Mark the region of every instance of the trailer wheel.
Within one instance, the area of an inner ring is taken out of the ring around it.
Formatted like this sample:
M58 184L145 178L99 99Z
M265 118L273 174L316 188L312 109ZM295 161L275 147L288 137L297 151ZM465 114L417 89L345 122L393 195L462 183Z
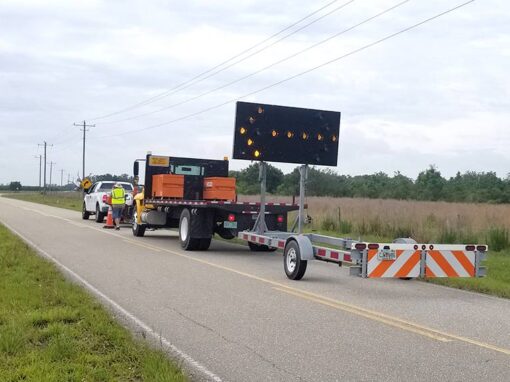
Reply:
M277 248L270 247L266 245L258 244L250 242L248 242L248 245L251 251L260 252L272 252L276 251Z
M136 210L133 214L133 218L132 231L134 236L137 237L143 237L146 229L146 226L142 224L138 224L137 221L137 213Z
M180 216L179 227L179 237L180 243L182 248L186 250L195 250L200 249L200 239L191 237L192 232L191 231L191 215L189 209L183 209Z
M86 209L86 205L87 204L83 203L82 212L82 219L84 220L88 220L90 216L90 214Z
M288 242L285 248L283 257L284 267L285 272L288 278L294 280L300 280L304 275L306 271L307 265L307 261L301 259L299 245L295 240L293 240Z
M96 208L95 221L99 223L102 223L104 219L104 214L100 211L99 204L96 204Z

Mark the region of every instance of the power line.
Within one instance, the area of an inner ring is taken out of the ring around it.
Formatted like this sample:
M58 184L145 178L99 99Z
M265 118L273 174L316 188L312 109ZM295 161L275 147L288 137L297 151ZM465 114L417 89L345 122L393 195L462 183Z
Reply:
M44 183L43 192L46 193L46 174L47 166L46 168L47 162L47 146L53 147L52 146L54 145L48 145L46 141L42 141L44 142L42 144L38 144L38 146L43 146L44 148Z
M199 115L245 98L264 91L294 79L351 56L398 36L409 31L417 28L427 23L459 9L475 1L476 0L470 0L456 6L403 29L356 49L316 66L271 84L259 89L238 97L196 112L168 121L138 129L127 131L121 133L97 137L98 139L103 138L119 136L156 128L171 124L177 122Z
M53 165L57 163L55 162L50 161L48 164L50 164L50 176L49 185L49 189L51 192L52 180L52 173Z
M82 162L82 173L83 175L82 180L85 179L85 156L86 136L86 132L90 130L87 130L87 127L95 127L95 123L94 125L87 125L85 119L82 124L78 124L74 123L73 125L76 126L80 126L84 127L79 131L83 131L83 143Z
M39 160L39 190L41 189L41 185L42 161L42 154L38 154L40 155L34 155L34 158L38 158Z
M288 56L262 68L239 78L205 92L173 104L164 107L159 109L143 113L130 117L119 120L103 123L106 124L111 124L123 122L139 118L145 116L165 111L190 102L228 87L251 77L298 56L331 40L357 28L379 17L384 15L397 8L407 3L412 0L404 0L391 7L384 10L352 26L334 34L325 39L311 45Z
M337 2L339 0L333 0L316 10L310 13L288 26L265 39L246 49L215 66L199 74L188 80L177 85L171 89L125 108L117 111L89 119L94 121L129 111L138 107L147 105L190 86L185 86L193 82L194 84L211 77L216 74L253 56L298 32L303 29L313 24L323 18L341 9L356 0L351 0L309 23L303 26L273 43L225 68L218 71L213 74L201 79L201 77L210 73L241 56L262 45L309 18Z

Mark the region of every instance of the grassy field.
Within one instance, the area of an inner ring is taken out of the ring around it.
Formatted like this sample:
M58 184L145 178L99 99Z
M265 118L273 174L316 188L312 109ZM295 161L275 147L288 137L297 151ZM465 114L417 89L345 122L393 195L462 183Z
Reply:
M0 225L0 381L35 381L39 382L82 381L185 381L186 379L178 368L171 363L163 352L150 349L144 344L132 337L128 330L122 327L90 296L79 287L65 280L52 264L39 257L24 243Z
M80 192L70 191L72 192L53 192L45 194L37 192L30 192L8 193L3 194L4 197L27 201L58 207L79 211L81 211L83 202L83 194Z

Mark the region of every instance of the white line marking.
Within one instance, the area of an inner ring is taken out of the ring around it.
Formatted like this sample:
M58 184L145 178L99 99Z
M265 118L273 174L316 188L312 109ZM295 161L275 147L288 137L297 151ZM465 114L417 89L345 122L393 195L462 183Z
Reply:
M178 348L151 328L151 327L128 311L121 306L96 288L91 284L34 243L16 230L8 224L2 222L6 227L21 238L40 253L74 278L93 293L105 301L124 316L141 328L149 335L162 344L168 349L182 359L196 370L198 370L211 380L217 382L222 382L221 378L210 371L204 366L187 354Z

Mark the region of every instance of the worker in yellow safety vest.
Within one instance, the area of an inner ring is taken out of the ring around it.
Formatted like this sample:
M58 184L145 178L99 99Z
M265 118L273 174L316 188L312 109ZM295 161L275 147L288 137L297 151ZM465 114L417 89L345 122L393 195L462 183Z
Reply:
M123 210L125 206L125 191L120 183L116 183L112 190L112 216L114 220L116 230L120 230L120 222Z

